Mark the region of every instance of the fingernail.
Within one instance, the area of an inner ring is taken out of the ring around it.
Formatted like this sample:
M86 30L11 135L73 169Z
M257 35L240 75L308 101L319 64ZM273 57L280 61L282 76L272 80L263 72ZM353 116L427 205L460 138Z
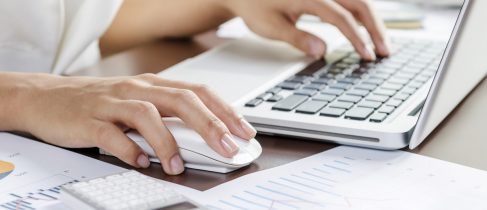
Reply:
M240 121L241 127L244 132L245 133L249 136L250 136L254 137L257 131L255 129L251 124L244 119L241 119Z
M148 159L147 155L143 154L140 154L137 159L137 163L140 167L145 168L149 167L150 163L149 159Z
M238 150L239 148L238 146L229 134L225 134L222 139L221 142L224 148L227 152L231 154Z
M323 56L324 52L324 46L322 42L323 41L318 40L314 38L309 38L308 40L308 44L309 54L312 56L316 58Z
M183 162L179 154L176 154L171 158L170 163L171 170L173 174L179 174L183 172L184 170Z
M388 47L383 43L379 44L378 43L377 49L379 53L383 56L386 56L390 54Z
M376 59L376 57L374 53L366 47L365 47L362 52L363 52L364 56L363 60L364 59L368 61L372 61Z

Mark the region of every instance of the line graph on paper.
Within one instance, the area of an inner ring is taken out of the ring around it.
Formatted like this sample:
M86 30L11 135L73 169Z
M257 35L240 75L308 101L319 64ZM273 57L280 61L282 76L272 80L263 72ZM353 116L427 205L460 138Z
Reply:
M440 202L446 202L455 197L455 203L451 203L453 207L467 204L478 207L485 207L486 204L478 205L478 200L473 200L472 193L487 199L487 182L479 183L471 183L471 179L465 179L463 175L452 173L452 170L442 163L438 166L432 167L431 161L435 162L438 160L419 158L403 152L391 152L375 151L371 153L362 149L344 147L341 151L332 151L284 166L261 172L257 175L251 175L228 185L209 190L205 193L213 194L214 200L208 203L206 207L215 210L265 210L269 209L282 210L317 209L411 209L417 206L432 207ZM463 197L461 191L469 192ZM416 199L417 203L409 201Z

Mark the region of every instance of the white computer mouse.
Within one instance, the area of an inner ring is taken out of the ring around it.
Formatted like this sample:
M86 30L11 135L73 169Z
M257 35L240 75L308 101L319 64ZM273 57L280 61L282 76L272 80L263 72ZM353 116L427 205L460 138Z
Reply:
M180 120L176 118L164 118L163 121L174 137L179 147L181 157L185 163L185 167L190 168L203 170L222 173L227 173L248 165L260 156L262 152L262 148L256 139L251 139L250 141L242 139L236 136L233 136L240 149L238 153L232 158L226 158L220 155L211 148L197 132L187 126ZM150 160L154 162L159 162L159 160L150 146L140 134L135 131L127 132L127 136L140 146L150 157Z

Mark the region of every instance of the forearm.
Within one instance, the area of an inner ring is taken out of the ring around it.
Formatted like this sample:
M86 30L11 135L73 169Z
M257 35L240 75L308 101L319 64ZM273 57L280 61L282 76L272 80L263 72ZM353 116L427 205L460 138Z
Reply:
M112 24L103 36L101 40L101 48L104 53L111 53L132 47L132 46L162 38L175 37L185 37L194 35L216 27L233 16L229 10L224 5L225 0L186 0L182 1L174 0L125 0L116 17Z
M8 73L0 72L0 131L8 131L15 130L16 126L15 118L15 114L21 111L21 107L18 103L19 99L19 93L22 85L19 79L19 75L15 73Z

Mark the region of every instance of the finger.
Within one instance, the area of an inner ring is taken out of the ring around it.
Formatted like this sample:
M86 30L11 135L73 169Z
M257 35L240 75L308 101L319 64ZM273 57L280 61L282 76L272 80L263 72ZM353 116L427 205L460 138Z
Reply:
M128 100L112 102L112 106L107 106L103 111L102 115L105 119L123 124L138 131L152 148L162 164L164 171L168 174L173 175L182 173L184 170L183 162L180 156L178 148L173 136L162 121L158 111L154 105L146 101Z
M225 123L232 133L244 139L249 140L255 137L257 132L249 122L243 118L243 116L237 113L234 108L229 105L220 98L216 93L211 90L208 86L204 85L193 84L189 85L183 83L181 88L185 89L186 88L191 90L196 93L206 106L220 119Z
M206 85L194 84L185 82L169 80L162 78L156 76L152 74L147 74L138 76L154 85L161 86L192 90L202 101L217 117L223 121L230 131L231 133L248 140L254 138L257 132L243 117L243 116L237 113L234 108L229 105L224 101Z
M377 54L384 57L389 55L390 53L385 33L385 27L383 21L379 18L377 16L373 11L372 7L368 1L362 0L355 1L339 0L338 3L352 12L357 19L361 22L367 30L370 35L376 49Z
M170 116L175 116L180 118L189 126L199 133L208 144L210 147L223 156L228 158L232 157L237 153L239 149L229 130L222 121L213 114L203 103L194 92L188 90L164 87L153 86L141 87L134 86L132 90L125 93L125 98L149 102L155 106L159 111Z
M326 50L326 46L324 42L319 38L307 32L297 29L295 25L295 21L292 20L292 17L287 17L283 15L281 16L274 16L269 20L272 25L272 30L269 30L267 36L268 38L284 41L305 52L309 55L317 59L321 57L325 54Z
M295 1L300 3L297 8L299 13L303 14L307 13L315 15L319 17L324 21L328 22L336 26L344 35L351 43L355 49L364 60L375 60L375 55L368 50L365 42L360 35L358 28L358 24L350 13L340 5L333 1L325 1L307 0L302 1Z
M126 163L131 165L137 167L147 168L150 164L148 157L140 148L140 147L127 137L118 127L111 123L99 121L93 124L94 137L93 137L96 141L98 147L104 150L117 157Z

